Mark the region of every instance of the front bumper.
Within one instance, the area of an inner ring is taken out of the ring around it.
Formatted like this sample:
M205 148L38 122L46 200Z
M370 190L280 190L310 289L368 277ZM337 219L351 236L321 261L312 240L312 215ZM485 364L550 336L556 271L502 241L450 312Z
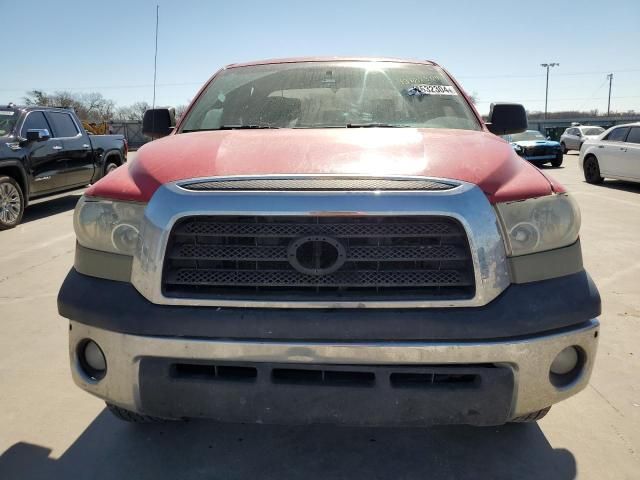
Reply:
M439 423L459 423L479 425L501 424L513 418L542 409L577 393L587 386L596 352L599 323L594 319L572 328L550 334L501 341L337 342L222 340L123 334L70 321L70 355L74 382L83 389L118 406L145 414L171 418L184 417L206 417L224 421L271 423L330 423L368 425L425 425ZM578 346L584 355L580 374L563 387L553 386L548 370L556 355L568 346ZM83 371L78 356L78 346L86 339L92 339L102 348L107 360L107 374L99 381L91 380ZM297 369L313 373L295 377L293 382L281 382L275 371ZM426 377L454 379L445 383L410 381ZM256 372L249 375L217 375L221 372ZM393 373L410 384L394 383Z

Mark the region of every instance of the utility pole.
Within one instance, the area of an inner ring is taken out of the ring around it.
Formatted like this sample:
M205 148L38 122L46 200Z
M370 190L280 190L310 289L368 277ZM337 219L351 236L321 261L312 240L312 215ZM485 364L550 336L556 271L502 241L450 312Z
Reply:
M607 77L609 81L609 88L608 101L607 116L611 115L610 114L611 94L612 89L612 85L613 73L611 73L607 75Z
M156 17L155 40L154 64L153 96L152 108L155 108L156 94L156 84L157 62L158 36L159 11L159 4L156 7Z
M546 121L547 117L548 94L549 82L549 68L561 65L558 63L543 63L539 65L545 68L546 68L546 83L545 104L544 118Z

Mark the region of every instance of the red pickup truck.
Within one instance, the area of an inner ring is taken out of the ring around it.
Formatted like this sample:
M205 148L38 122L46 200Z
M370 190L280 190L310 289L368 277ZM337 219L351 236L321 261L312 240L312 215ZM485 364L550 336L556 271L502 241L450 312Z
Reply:
M553 404L577 393L587 385L596 354L601 297L582 264L579 236L580 214L575 201L559 184L515 154L513 148L498 136L526 130L525 108L516 104L495 103L485 123L458 83L434 62L378 58L311 58L264 61L226 66L207 82L176 126L171 109L149 110L143 119L146 134L162 138L140 148L136 159L89 188L76 207L74 222L77 239L75 263L64 282L58 298L59 313L70 320L70 353L72 376L79 387L105 400L116 417L135 422L201 417L237 422L365 425L496 424L540 419Z

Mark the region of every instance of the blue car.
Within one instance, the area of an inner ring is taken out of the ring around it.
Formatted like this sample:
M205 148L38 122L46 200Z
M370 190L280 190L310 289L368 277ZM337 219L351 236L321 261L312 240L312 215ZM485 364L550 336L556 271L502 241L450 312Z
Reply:
M537 166L540 166L549 163L555 167L561 167L563 160L563 153L562 148L559 142L548 140L540 131L528 130L521 133L501 136L506 140L511 143L517 154Z

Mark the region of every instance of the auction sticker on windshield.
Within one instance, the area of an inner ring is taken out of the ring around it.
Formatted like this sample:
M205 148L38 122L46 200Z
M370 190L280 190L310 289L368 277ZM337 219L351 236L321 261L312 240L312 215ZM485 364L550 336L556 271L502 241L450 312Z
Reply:
M432 95L457 95L457 93L452 86L444 85L430 85L422 84L420 85L415 85L407 90L407 94L411 96Z

